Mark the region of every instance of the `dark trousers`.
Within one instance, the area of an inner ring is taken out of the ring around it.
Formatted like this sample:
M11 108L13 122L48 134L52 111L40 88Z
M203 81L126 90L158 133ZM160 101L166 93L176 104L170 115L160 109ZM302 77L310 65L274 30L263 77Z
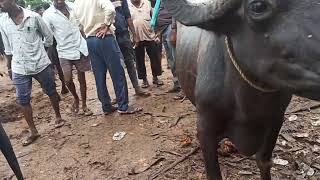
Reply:
M135 65L136 58L135 56L135 52L133 48L133 45L130 38L129 32L123 32L125 33L117 34L116 36L119 46L124 58L124 62L126 66L128 74L132 84L135 89L139 87L138 81L137 72Z
M150 59L150 61L152 72L153 77L156 77L161 75L162 74L161 63L161 59L159 55L159 53L156 42L154 41L141 41L143 42L139 42L138 46L135 48L136 58L136 62L138 74L139 79L145 79L147 76L145 62L145 49Z
M102 104L102 108L104 112L111 112L111 100L107 89L106 82L106 75L107 71L109 71L113 84L118 104L118 110L127 110L129 101L128 98L128 91L126 79L123 67L122 68L121 61L122 55L118 44L113 35L108 35L103 39L95 37L91 37L87 38L87 42L89 51L89 55L91 60L92 68L94 73L96 84L98 96L99 99Z

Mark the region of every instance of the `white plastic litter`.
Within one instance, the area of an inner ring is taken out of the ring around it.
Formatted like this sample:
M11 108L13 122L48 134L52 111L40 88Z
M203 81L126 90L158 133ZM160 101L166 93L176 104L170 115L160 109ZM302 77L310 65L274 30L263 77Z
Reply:
M116 132L113 136L113 140L115 141L119 141L123 139L125 137L126 133L127 132Z
M290 163L286 160L281 159L279 158L275 158L274 160L273 158L273 163L278 165L285 166L289 164Z
M298 117L297 115L292 115L288 118L290 122L295 121L299 118Z

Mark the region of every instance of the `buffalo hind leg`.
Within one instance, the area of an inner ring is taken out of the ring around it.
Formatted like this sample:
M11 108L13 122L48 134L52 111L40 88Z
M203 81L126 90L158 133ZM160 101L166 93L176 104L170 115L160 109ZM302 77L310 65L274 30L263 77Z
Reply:
M24 179L18 162L14 152L12 148L12 146L7 135L6 134L0 122L0 149L4 155L8 162L11 168L15 174L18 180L22 180Z
M275 147L278 136L279 133L282 125L282 120L279 120L279 123L275 126L271 128L270 127L269 133L265 136L264 143L256 155L256 159L257 165L260 170L261 178L261 180L271 180L271 176L272 158L272 154L274 147Z
M219 164L218 159L217 151L218 145L218 139L217 135L209 124L212 123L212 118L205 118L200 116L202 115L199 115L197 128L198 138L200 142L200 147L202 151L205 163L206 171L208 180L222 180L222 178Z

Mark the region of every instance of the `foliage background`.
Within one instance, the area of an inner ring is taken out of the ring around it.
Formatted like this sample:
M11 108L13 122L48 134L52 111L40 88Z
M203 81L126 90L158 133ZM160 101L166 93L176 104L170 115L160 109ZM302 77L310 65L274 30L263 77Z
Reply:
M50 3L53 1L51 0L24 0L26 4L26 7L30 6L32 8L30 9L35 9L36 7L44 4L45 3ZM72 2L75 0L68 0L66 1Z

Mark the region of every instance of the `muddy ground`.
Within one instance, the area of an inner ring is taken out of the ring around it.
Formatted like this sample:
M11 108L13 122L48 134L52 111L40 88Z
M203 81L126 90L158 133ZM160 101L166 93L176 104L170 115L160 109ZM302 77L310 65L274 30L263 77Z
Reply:
M145 180L154 178L159 180L172 179L190 180L195 179L205 179L205 172L201 152L197 151L198 143L196 136L196 114L195 109L188 100L182 102L173 100L174 94L165 93L171 86L171 74L164 63L165 72L163 76L166 85L159 88L152 86L149 90L152 94L151 98L135 98L131 83L129 81L130 99L130 104L144 108L144 112L134 115L121 116L116 113L106 117L101 114L100 104L96 95L94 79L91 72L87 77L88 82L89 106L94 112L92 117L78 116L71 113L70 108L73 101L71 95L63 96L61 106L63 116L68 124L58 130L53 128L53 112L48 99L43 93L38 84L34 82L32 103L34 110L35 123L42 137L29 147L24 147L20 144L27 134L28 128L16 104L14 88L7 77L0 78L0 118L11 140L25 177L30 180L113 180L120 179ZM295 97L291 104L274 153L274 157L277 163L272 169L273 179L294 179L298 180L307 179L320 180L320 109L317 109L317 102ZM228 157L220 157L222 168L227 178L231 180L259 179L259 173L253 158L246 158L236 153ZM0 179L15 179L4 158L0 154ZM125 137L119 141L113 141L112 137L117 132L126 132ZM189 153L192 154L166 172L163 171L172 164L182 158ZM108 85L110 92L114 96L110 79L108 77ZM0 72L5 72L4 62L0 62ZM56 81L60 91L60 82Z

